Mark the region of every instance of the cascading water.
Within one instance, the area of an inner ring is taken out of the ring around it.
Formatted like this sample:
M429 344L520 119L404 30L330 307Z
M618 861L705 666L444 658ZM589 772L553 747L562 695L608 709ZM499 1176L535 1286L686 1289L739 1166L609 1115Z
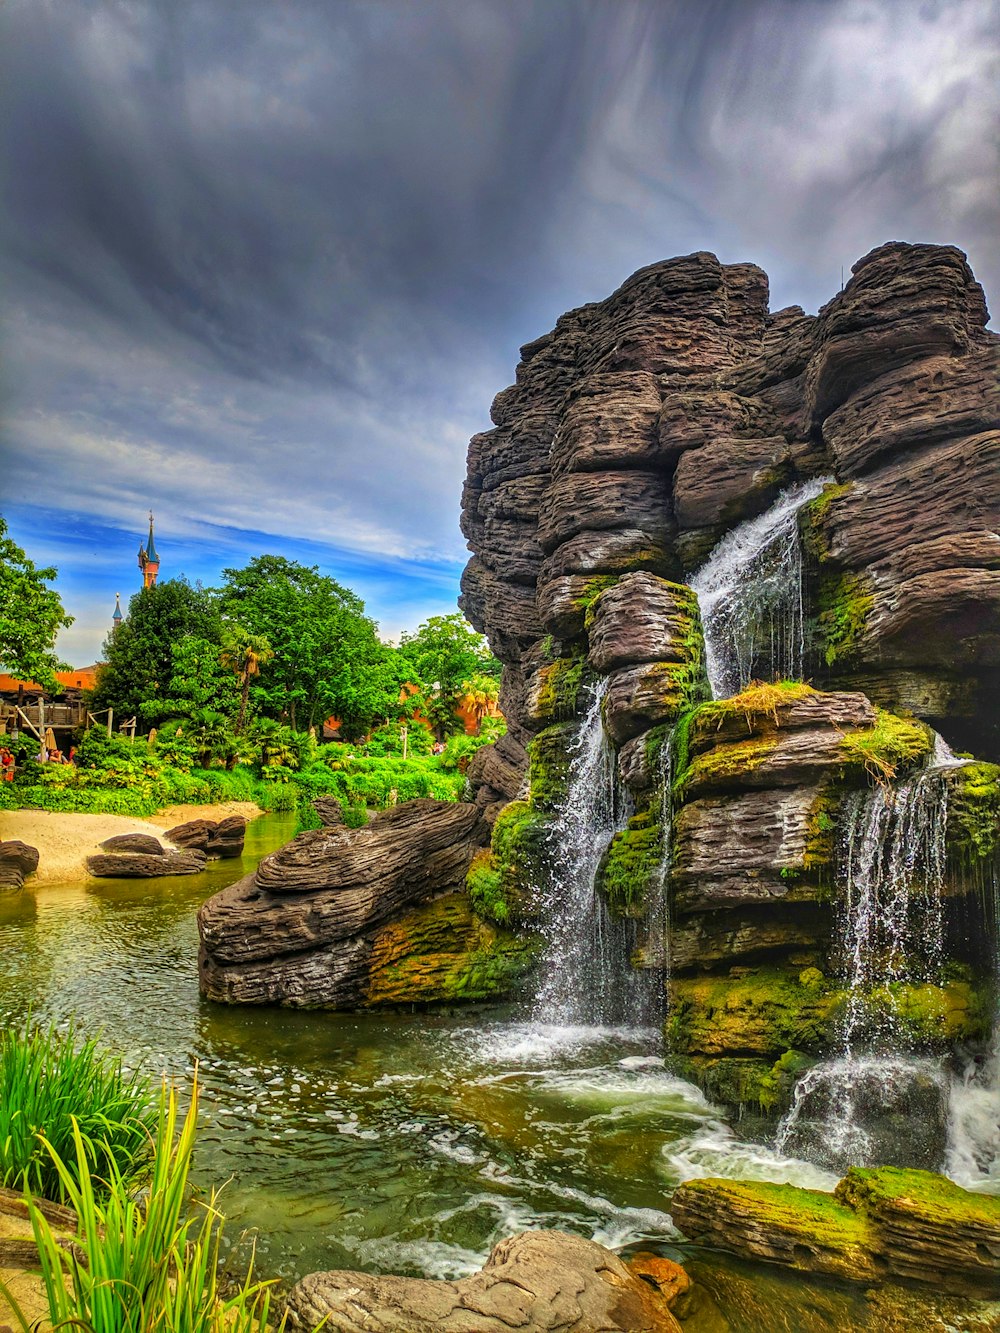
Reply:
M648 984L630 966L632 923L613 920L594 884L600 862L614 834L625 826L632 809L627 791L619 781L614 751L603 730L601 707L609 684L604 677L593 688L570 757L570 776L566 795L553 824L549 849L550 873L543 908L547 946L543 962L542 980L534 1003L534 1017L538 1021L563 1025L632 1022L638 1018L637 1003Z
M802 679L805 653L801 549L797 515L802 506L818 495L834 478L824 477L799 483L787 489L766 512L737 526L720 541L704 564L689 581L698 596L705 636L706 666L714 698L730 697L757 679Z
M660 859L657 872L649 887L643 925L645 937L642 952L644 965L662 974L664 991L669 973L669 910L668 887L672 856L673 795L673 729L664 738L660 750L658 764L658 782L660 794L659 825L661 833Z
M935 1165L944 1131L947 1081L940 1061L914 1055L905 1016L895 1003L899 985L939 981L944 957L942 890L945 876L948 784L943 772L956 764L949 751L940 767L933 765L899 785L880 784L845 801L842 852L844 890L839 913L838 947L848 996L837 1056L814 1067L796 1085L791 1109L778 1127L778 1150L806 1151L831 1167L925 1160L922 1165ZM919 1125L927 1141L917 1142Z

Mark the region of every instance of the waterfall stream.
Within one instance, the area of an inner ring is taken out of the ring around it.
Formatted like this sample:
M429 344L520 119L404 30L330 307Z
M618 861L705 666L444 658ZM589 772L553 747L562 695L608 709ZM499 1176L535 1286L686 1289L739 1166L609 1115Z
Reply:
M896 785L882 784L845 800L841 854L843 885L837 921L840 966L847 990L847 1007L841 1023L837 1055L811 1068L796 1084L791 1108L778 1127L778 1150L803 1150L833 1168L920 1159L925 1166L936 1166L945 1127L948 1083L940 1060L922 1057L915 1051L898 994L899 986L939 982L944 958L942 890L945 876L948 784L943 772L957 763L949 753L920 773Z
M615 752L604 731L601 711L608 684L607 677L594 684L570 756L570 774L566 795L551 829L549 855L551 874L543 905L547 945L542 966L542 979L534 1003L535 1020L562 1025L627 1022L635 1020L634 993L644 989L639 976L630 966L632 923L613 920L594 884L601 859L615 833L624 828L632 811L631 799L618 776Z
M835 479L824 477L798 483L785 490L766 512L739 525L723 537L704 564L694 574L689 583L698 595L705 637L706 665L714 699L736 694L756 679L802 679L805 652L802 577L802 556L797 512Z

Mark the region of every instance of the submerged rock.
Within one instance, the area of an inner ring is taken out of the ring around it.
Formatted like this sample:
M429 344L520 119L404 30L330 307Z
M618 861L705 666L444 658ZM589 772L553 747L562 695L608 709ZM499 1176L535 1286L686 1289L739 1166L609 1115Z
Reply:
M671 1206L673 1220L689 1240L751 1258L869 1286L890 1279L931 1285L946 1294L992 1299L1000 1297L1000 1199L970 1192L931 1172L884 1167L849 1170L832 1194L763 1182L704 1179L685 1182L674 1194Z
M300 1281L289 1294L288 1307L292 1327L311 1328L325 1318L325 1327L344 1333L508 1333L512 1330L535 1333L677 1333L681 1329L659 1289L630 1270L612 1252L592 1241L556 1231L533 1231L511 1237L495 1247L480 1272L458 1281L438 1281L342 1271L311 1274Z
M204 853L194 850L167 852L161 848L158 854L131 852L93 855L87 858L87 871L94 878L149 878L200 873L205 868L206 860Z

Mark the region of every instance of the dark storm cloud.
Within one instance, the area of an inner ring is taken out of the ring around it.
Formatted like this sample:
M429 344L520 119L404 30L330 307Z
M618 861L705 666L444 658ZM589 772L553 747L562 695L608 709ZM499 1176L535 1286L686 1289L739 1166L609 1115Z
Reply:
M39 472L59 481L44 503L82 507L124 524L154 501L175 530L196 537L199 522L317 538L398 557L460 559L457 508L466 436L484 425L491 394L510 380L518 343L541 333L567 307L604 296L640 264L695 249L715 249L724 260L755 259L771 273L774 302L816 306L838 286L840 269L888 237L956 242L967 250L989 294L998 297L997 31L991 0L918 4L905 0L446 0L388 4L374 0L9 0L3 15L8 399L4 478L7 499L36 503Z

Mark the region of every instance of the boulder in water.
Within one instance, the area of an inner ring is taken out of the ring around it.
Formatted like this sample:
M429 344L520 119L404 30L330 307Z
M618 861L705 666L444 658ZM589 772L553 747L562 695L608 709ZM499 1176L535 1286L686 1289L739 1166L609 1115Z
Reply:
M202 818L188 821L167 831L165 837L179 847L202 852L208 857L233 858L242 855L245 840L246 820L240 816L230 816L218 822Z
M148 878L201 873L207 860L204 854L195 850L165 852L161 849L160 854L154 855L135 852L128 852L113 854L96 854L87 858L87 872L94 878Z
M325 1318L325 1326L343 1333L501 1333L522 1329L524 1333L617 1333L680 1333L680 1327L661 1292L650 1282L629 1270L616 1255L593 1241L556 1231L533 1231L511 1237L495 1247L480 1272L458 1281L438 1281L342 1271L310 1274L295 1285L287 1301L293 1327L312 1328Z
M685 1182L674 1194L670 1209L675 1223L689 1240L757 1260L871 1286L888 1279L928 1284L943 1292L973 1298L1000 1298L1000 1198L968 1192L933 1172L883 1167L849 1170L833 1194L764 1182L702 1179Z
M18 840L7 840L0 842L0 892L21 890L26 877L38 869L39 853L37 849Z
M99 844L103 851L110 854L129 853L137 853L147 855L164 855L165 849L157 838L151 835L138 833L116 835Z

